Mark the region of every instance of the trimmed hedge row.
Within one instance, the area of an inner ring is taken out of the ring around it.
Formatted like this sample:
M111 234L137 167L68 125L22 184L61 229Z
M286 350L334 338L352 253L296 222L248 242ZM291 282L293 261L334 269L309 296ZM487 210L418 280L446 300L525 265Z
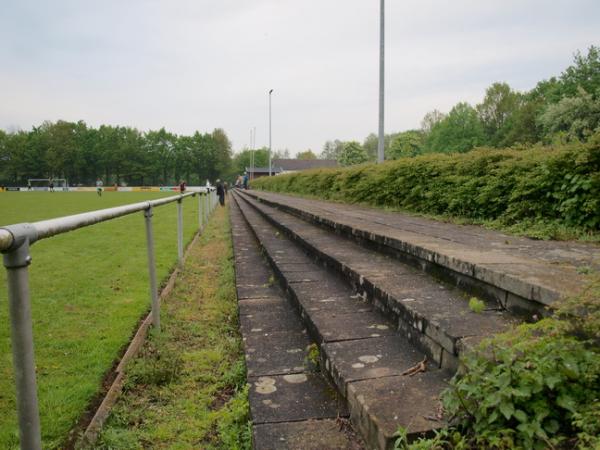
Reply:
M256 189L313 196L331 200L394 208L429 214L498 221L507 226L524 222L551 222L593 230L600 230L600 132L585 143L578 143L555 147L539 147L524 149L479 149L463 154L431 154L387 162L381 165L367 164L345 168L315 170L259 179L252 183Z

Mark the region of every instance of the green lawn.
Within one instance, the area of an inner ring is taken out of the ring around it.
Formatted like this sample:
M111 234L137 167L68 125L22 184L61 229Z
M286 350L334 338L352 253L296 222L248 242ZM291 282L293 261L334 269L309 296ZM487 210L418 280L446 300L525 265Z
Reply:
M30 267L30 276L37 374L44 448L59 448L100 387L101 380L133 333L139 319L149 308L149 300L144 221L142 212L41 241L32 246L33 263ZM172 195L159 193L106 193L100 198L94 193L0 192L0 225L39 220L104 208ZM7 301L6 274L2 267L0 278L0 448L17 448L18 438ZM177 260L176 220L176 203L155 208L154 227L157 273L160 280L166 279ZM192 238L198 224L198 201L196 197L184 200L184 230L186 243Z

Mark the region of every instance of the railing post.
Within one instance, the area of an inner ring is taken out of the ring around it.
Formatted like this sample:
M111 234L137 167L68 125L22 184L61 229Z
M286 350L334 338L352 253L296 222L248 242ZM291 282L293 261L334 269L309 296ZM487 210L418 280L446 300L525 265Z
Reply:
M182 202L182 198L177 199L178 218L177 216L178 222L178 226L177 230L178 236L178 260L180 265L184 264L183 263L183 221Z
M29 251L29 240L25 239L18 247L4 254L4 264L7 270L8 289L11 329L11 334L14 370L15 375L20 442L21 449L41 450L41 433L37 392L33 338L29 285L28 266L31 262L31 257Z
M203 207L204 219L204 223L207 224L208 222L209 213L208 210L208 191L203 193Z
M198 213L199 231L202 231L204 223L203 220L203 207L202 196L200 192L198 192Z
M153 209L151 205L149 208L144 211L146 231L147 250L149 277L150 285L152 316L152 322L155 329L160 331L160 304L158 294L154 248L153 227L152 221L153 213Z

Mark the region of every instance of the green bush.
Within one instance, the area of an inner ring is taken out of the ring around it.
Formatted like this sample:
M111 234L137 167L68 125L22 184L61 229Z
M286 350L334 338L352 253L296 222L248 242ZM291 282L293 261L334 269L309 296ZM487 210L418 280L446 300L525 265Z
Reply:
M252 186L257 189L312 196L325 199L353 203L362 203L380 207L395 208L427 214L450 216L481 221L495 221L503 226L548 223L594 231L600 230L600 134L597 134L586 143L577 143L556 147L539 147L524 149L480 149L464 154L432 154L386 162L380 165L366 164L345 168L315 170L256 180Z
M478 348L463 359L464 369L451 383L451 387L443 395L444 411L453 428L441 430L433 439L423 439L408 445L405 430L400 430L396 448L423 449L528 449L565 448L592 449L600 448L600 278L580 295L564 301L553 316L534 324L524 324L484 342Z

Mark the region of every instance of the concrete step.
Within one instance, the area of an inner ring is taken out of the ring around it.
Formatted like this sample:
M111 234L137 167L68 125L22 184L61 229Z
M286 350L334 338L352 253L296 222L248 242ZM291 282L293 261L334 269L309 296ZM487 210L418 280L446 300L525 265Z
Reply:
M600 270L600 245L570 242L540 241L509 235L475 226L456 225L413 216L354 205L314 200L268 192L246 191L244 193L265 203L354 240L364 246L376 249L444 279L475 295L499 302L503 307L516 313L528 316L545 314L545 307L551 305L556 299L579 292L587 284L581 268Z
M311 342L302 321L274 279L267 262L262 256L252 233L243 219L237 206L232 204L230 209L239 307L240 328L243 338L248 378L250 407L253 424L253 445L255 449L289 449L298 450L307 448L350 449L360 450L364 447L361 440L354 432L348 420L348 411L343 399L322 375L307 369L305 362L306 352Z
M369 448L392 449L398 426L406 428L411 438L425 434L443 425L439 412L439 395L446 386L453 372L439 369L437 362L428 364L426 355L395 329L396 325L374 308L342 278L326 270L276 228L246 202L235 195L243 215L264 251L281 285L299 312L307 328L309 337L318 343L322 369L331 379L346 401L352 422L367 441ZM424 369L411 376L406 372L416 367Z
M301 245L304 249L348 280L359 295L382 312L393 324L392 330L398 330L407 338L426 352L430 360L441 366L456 371L461 351L484 338L506 329L514 319L495 302L489 302L483 312L475 313L469 307L468 296L456 288L427 276L423 272L401 263L395 259L359 245L344 237L334 234L283 211L258 202L248 197L243 197L245 201L282 233ZM318 287L308 284L307 289ZM307 278L315 277L308 273Z

